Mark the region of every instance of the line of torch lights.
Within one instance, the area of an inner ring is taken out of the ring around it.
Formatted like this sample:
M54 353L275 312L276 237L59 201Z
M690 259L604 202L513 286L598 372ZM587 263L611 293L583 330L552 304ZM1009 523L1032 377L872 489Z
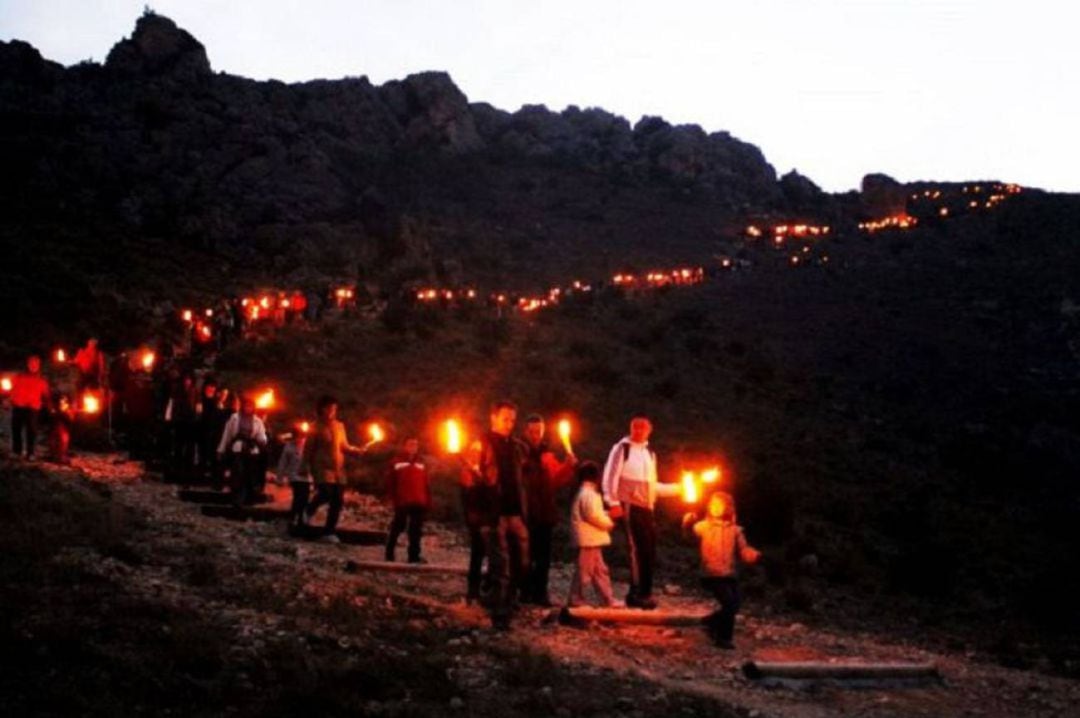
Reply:
M696 503L701 497L705 486L715 484L723 478L723 472L718 465L699 471L682 471L681 486L682 499L687 503ZM460 420L452 418L442 422L440 430L442 444L446 453L452 456L460 456L467 444L467 435ZM93 416L101 413L104 403L102 392L98 390L86 390L81 396L76 410L83 414ZM275 388L266 388L255 393L255 409L264 416L280 408ZM556 432L560 442L567 455L575 455L572 441L573 423L569 418L562 418L556 424ZM367 443L362 448L366 450L386 440L386 431L378 421L371 421L366 426ZM299 420L293 426L300 435L309 435L314 427L309 420ZM0 377L0 390L7 395L12 389L11 377ZM152 366L153 352L143 354L143 361Z

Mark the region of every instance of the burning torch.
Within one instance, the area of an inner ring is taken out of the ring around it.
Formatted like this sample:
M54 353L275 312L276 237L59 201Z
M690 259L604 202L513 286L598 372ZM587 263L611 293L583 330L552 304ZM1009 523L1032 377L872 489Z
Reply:
M375 444L382 442L385 438L385 433L379 424L372 422L368 428L369 440L363 448L366 450Z
M569 456L574 456L574 454L571 443L571 432L572 428L571 423L568 419L563 419L558 422L557 431L563 446L566 452Z
M447 453L454 455L460 455L464 441L464 437L459 424L455 419L446 420L444 427L445 443Z

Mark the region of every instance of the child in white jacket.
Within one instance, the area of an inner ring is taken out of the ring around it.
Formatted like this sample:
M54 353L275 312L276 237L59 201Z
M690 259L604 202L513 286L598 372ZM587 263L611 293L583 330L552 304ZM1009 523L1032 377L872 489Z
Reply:
M585 605L584 588L592 584L605 606L616 606L612 592L609 570L603 558L603 547L611 544L610 534L615 522L606 514L598 485L601 470L594 462L584 462L578 468L577 473L580 489L572 505L570 518L572 541L578 549L578 558L567 602L569 607Z

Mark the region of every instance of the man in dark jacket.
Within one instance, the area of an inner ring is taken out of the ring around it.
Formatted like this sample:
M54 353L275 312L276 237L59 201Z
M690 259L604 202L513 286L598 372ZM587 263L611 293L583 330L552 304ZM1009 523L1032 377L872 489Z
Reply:
M528 505L521 472L523 455L522 446L512 435L517 413L517 407L507 400L493 404L490 414L490 431L483 436L480 469L482 481L497 490L497 509L494 523L484 529L489 565L495 592L492 603L492 625L501 630L508 629L514 598L528 569L529 542L527 525Z
M419 439L410 436L403 444L403 451L393 459L388 476L387 494L395 513L389 528L385 556L387 561L394 561L397 541L403 531L408 530L408 563L421 563L421 537L424 518L431 505L430 482L425 462L419 453Z
M524 590L523 601L546 607L552 606L548 593L548 586L552 549L552 535L559 513L556 503L556 492L572 478L576 459L570 454L561 463L555 456L546 440L544 419L539 415L533 414L526 418L525 437L525 453L522 474L529 509L527 522L531 569Z

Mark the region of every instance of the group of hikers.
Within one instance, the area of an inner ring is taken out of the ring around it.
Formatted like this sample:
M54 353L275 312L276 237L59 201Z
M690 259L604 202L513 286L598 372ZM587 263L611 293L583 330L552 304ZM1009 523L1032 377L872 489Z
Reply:
M555 529L561 515L569 515L570 540L578 555L564 607L584 606L586 590L593 589L601 605L649 610L658 607L653 585L657 548L656 502L683 495L681 485L659 481L657 454L649 446L653 425L645 414L632 417L627 435L615 443L602 466L549 445L545 420L538 414L528 415L518 436L518 408L510 401L498 401L490 409L488 430L456 455L470 551L465 601L484 604L496 629L507 629L519 605L554 606L549 587ZM132 372L120 383L92 341L77 368L76 386L93 387L103 382L115 388L110 398L133 455L206 477L228 488L236 505L254 504L262 498L272 455L279 454L275 477L292 488L289 530L335 543L347 485L346 456L366 453L370 447L350 443L334 397L324 396L317 402L315 421L278 436L271 435L253 396L234 393L207 375L198 383L193 372L182 370L180 362L165 362L153 372ZM752 563L759 558L736 523L733 498L723 491L703 496L704 511L685 514L682 531L699 543L704 587L716 597L720 607L708 620L709 632L718 645L730 648L740 597L735 575L737 561ZM431 474L417 435L405 435L386 468L386 496L393 509L384 556L393 562L401 535L407 534L407 561L423 562L421 547L424 520L432 505ZM70 433L70 419L56 419L64 410L42 373L40 357L32 356L10 386L12 448L14 455L34 458L38 415L53 416L51 433ZM631 578L625 601L615 599L604 553L617 527L625 532ZM577 489L569 507L559 505L560 490L573 483ZM324 525L312 526L317 511L326 505ZM51 458L67 461L66 438L62 453Z

